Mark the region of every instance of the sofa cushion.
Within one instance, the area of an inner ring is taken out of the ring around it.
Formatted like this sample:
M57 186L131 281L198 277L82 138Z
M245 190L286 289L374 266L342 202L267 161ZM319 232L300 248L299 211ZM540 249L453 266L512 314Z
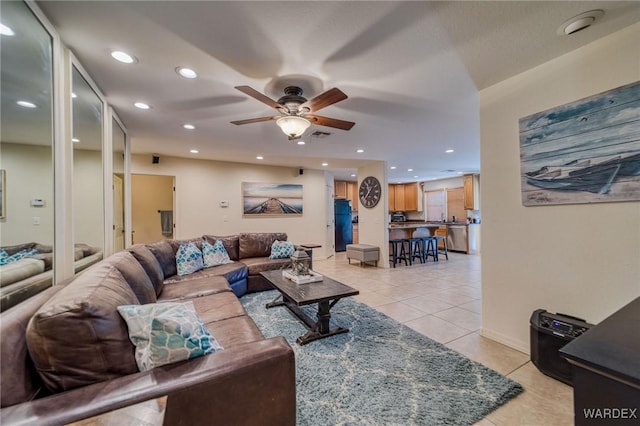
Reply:
M264 338L262 334L249 316L244 315L223 320L210 322L208 323L203 319L209 331L215 336L217 341L225 348L227 349L239 344L254 342L263 340Z
M147 274L151 281L155 290L156 297L162 292L164 278L164 274L160 263L147 246L142 244L138 244L129 248L128 250L140 264Z
M141 304L152 303L156 302L156 296L155 289L149 277L142 266L130 252L126 251L121 251L109 257L109 262L115 266L120 272L135 294L138 300Z
M134 349L129 339L126 324L117 312L117 307L121 305L138 304L138 300L118 269L107 260L86 270L39 308L29 323L26 334L28 348L35 366L48 389L53 392L59 392L133 373L138 371L134 356Z
M289 258L283 259L270 259L267 257L256 257L252 258L244 259L241 261L248 267L248 276L257 275L261 272L273 270L284 269L290 268L291 264L291 260Z
M239 236L239 257L242 259L253 257L266 257L270 255L273 242L277 240L282 241L287 240L287 233L241 233Z
M222 350L222 348L207 329L197 314L191 301L183 303L167 303L140 305L128 305L117 307L118 311L127 323L130 338L135 347L135 358L140 371L145 371L163 365L194 358Z
M271 252L269 258L272 259L279 259L290 258L294 254L295 250L293 243L286 241L281 241L277 240L272 243Z
M159 262L163 272L163 276L166 277L172 276L177 274L175 255L177 248L174 250L171 244L166 240L160 240L146 245Z
M226 264L234 262L230 258L221 240L216 240L215 244L211 244L207 241L203 241L202 247L202 251L204 263L205 268Z
M223 236L204 235L203 239L211 244L215 244L216 240L220 240L224 246L231 260L235 261L239 260L239 235Z
M56 285L45 290L22 302L19 306L11 308L2 313L2 319L0 323L0 346L2 362L0 364L0 377L2 377L2 390L0 394L0 407L6 407L34 399L44 386L35 368L27 350L26 339L26 331L29 320L39 307L62 288L62 285Z
M53 264L53 253L51 252L40 252L36 255L32 256L33 259L37 259L43 261L45 270L49 270L52 268Z
M234 263L222 265L210 268L206 268L192 274L184 276L175 276L167 278L164 282L165 285L174 284L194 279L198 279L206 277L215 277L220 276L225 278L231 284L232 284L248 277L248 270L244 263L238 262L234 262Z
M225 320L231 318L247 315L244 308L235 295L231 292L223 292L212 295L192 299L196 311L205 324L217 321Z
M161 294L158 298L158 301L178 301L186 299L192 299L222 292L230 292L231 288L224 277L207 277L196 274L189 275L190 279L184 281L179 285L165 285Z
M45 271L45 265L44 261L32 258L24 258L17 261L2 265L0 265L0 288L17 282Z
M189 242L184 244L181 244L175 256L176 260L177 275L182 276L194 273L204 268L202 252L196 245L194 242Z
M28 243L24 243L11 246L3 246L2 249L3 250L10 256L18 252L35 248L37 251L37 246L38 244L34 242L30 242Z

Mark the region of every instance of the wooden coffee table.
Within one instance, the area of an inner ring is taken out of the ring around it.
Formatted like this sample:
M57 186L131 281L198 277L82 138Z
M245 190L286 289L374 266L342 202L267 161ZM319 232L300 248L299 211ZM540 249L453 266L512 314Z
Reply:
M272 284L281 294L271 302L266 304L266 308L270 308L284 305L294 314L309 328L308 332L297 338L297 343L303 345L319 339L337 334L348 332L348 328L338 327L331 328L329 323L331 318L330 309L342 298L359 294L358 290L324 276L322 281L305 284L297 284L283 277L281 269L273 271L261 272L262 276ZM302 311L299 307L317 303L317 320L315 321Z

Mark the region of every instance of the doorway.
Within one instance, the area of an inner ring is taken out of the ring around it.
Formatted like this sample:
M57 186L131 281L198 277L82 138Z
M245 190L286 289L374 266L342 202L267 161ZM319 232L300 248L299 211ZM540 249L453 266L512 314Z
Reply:
M144 244L153 242L163 239L173 239L176 218L174 213L175 176L136 174L131 174L132 208L132 244Z

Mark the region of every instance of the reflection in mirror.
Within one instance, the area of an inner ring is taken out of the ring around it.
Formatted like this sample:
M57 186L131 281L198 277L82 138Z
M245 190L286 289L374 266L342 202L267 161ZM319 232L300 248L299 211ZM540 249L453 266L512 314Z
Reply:
M112 118L113 174L113 213L114 217L113 252L122 251L125 247L125 222L124 201L125 157L125 133L116 120Z
M103 105L101 100L75 66L72 73L73 135L73 192L75 260L75 271L78 272L101 258L104 245L104 207L102 153L102 111Z
M3 311L51 285L53 277L54 207L53 189L54 175L52 150L53 142L53 107L52 38L24 2L2 2L1 24L11 29L3 31L0 37L1 88L0 165L2 181L0 185L0 272L0 307Z

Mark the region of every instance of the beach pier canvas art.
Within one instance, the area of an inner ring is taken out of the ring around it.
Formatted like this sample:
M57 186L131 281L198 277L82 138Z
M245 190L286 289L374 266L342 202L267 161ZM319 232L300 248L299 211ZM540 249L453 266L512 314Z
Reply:
M522 201L525 206L606 202L633 201L640 200L640 81L519 119L522 195Z
M242 184L243 198L243 208L244 216L247 217L300 216L303 212L302 184L283 184L251 183L245 182Z

